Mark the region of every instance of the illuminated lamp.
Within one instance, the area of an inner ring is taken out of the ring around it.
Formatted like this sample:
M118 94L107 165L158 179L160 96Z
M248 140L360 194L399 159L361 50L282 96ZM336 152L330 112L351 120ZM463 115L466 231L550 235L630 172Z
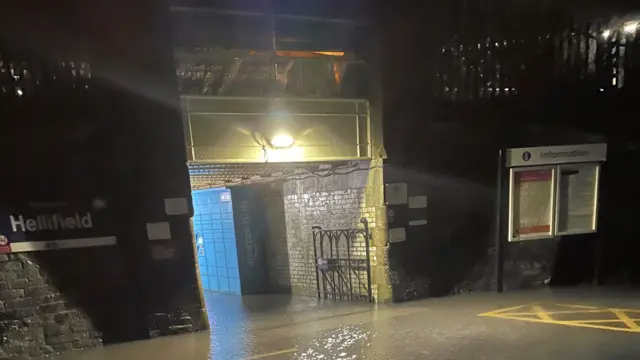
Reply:
M292 136L289 135L285 133L281 133L274 136L270 139L269 140L270 145L274 148L279 149L285 149L290 147L293 146L294 142L295 142Z

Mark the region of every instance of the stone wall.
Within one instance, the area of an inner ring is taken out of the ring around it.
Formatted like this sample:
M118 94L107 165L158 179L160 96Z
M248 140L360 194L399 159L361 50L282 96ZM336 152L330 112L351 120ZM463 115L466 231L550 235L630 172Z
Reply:
M377 300L386 301L388 291L385 292L386 280L385 263L386 255L386 230L380 193L382 188L382 175L381 162L359 162L355 170L336 170L333 175L323 176L308 176L301 179L291 179L283 184L284 211L286 228L286 249L283 242L278 250L281 254L276 261L270 261L270 272L277 274L279 285L289 286L294 294L316 295L316 284L315 261L313 250L312 226L319 226L325 229L348 229L361 227L360 218L367 218L373 239L370 243L372 270L372 279L374 296ZM353 252L364 252L364 243L356 243Z
M73 350L102 346L101 335L94 326L91 319L82 307L72 301L73 295L61 293L59 286L54 283L54 279L38 264L36 259L26 255L10 255L0 254L0 358L28 359Z
M269 235L267 239L266 253L270 288L272 292L279 293L286 293L292 291L291 272L287 242L287 233L283 189L283 183L273 183L264 194L265 204L268 204L269 211L267 211L266 216L269 231Z
M118 237L119 245L10 254L0 254L0 358L35 359L56 353L61 353L110 344L207 329L206 315L197 284L188 220L180 218L171 220L174 237L173 244L154 244L141 235L136 242L129 242L127 235ZM171 257L157 258L156 246L162 247L163 251L170 249ZM181 230L179 225L185 222L187 227Z
M407 169L391 165L385 169L385 183L406 183L408 197L419 196L427 196L426 225L406 225L406 241L390 243L389 262L394 301L403 301L435 296L447 295L456 292L458 284L465 282L479 264L492 263L491 253L494 209L495 188L474 179L466 174L440 171L427 171L420 169Z
M408 197L427 196L426 219L427 223L423 225L406 225L406 241L390 243L389 264L394 301L404 301L437 296L443 296L467 290L470 277L477 273L485 274L486 267L493 263L494 229L497 169L497 148L488 139L494 139L500 130L484 124L443 122L429 123L419 128L408 128L401 132L386 127L385 131L396 137L397 141L389 144L389 165L385 167L385 184L406 183ZM396 156L396 148L404 148L404 157ZM390 127L394 123L384 123Z

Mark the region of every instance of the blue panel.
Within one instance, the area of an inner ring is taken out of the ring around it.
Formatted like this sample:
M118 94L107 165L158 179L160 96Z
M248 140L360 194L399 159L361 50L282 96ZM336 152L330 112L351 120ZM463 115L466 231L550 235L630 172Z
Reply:
M218 277L219 286L219 290L222 291L226 292L230 292L229 283L228 278L224 277Z
M195 234L202 239L202 243L198 247L198 262L203 288L207 290L237 293L241 292L233 217L231 198L231 192L227 189L210 189L206 190L194 191L192 195L194 207L193 225Z
M227 266L226 259L226 254L223 252L216 252L216 265L219 266Z
M227 267L230 268L236 268L238 267L238 263L237 252L234 251L234 255L236 256L227 256L226 261L227 259ZM207 266L211 266L209 263Z
M199 266L207 266L207 262L205 257L203 256L199 256L198 258L198 262Z
M219 213L211 213L210 216L211 220L215 221L219 221L221 218L221 214Z
M221 231L223 228L222 222L215 222L212 226L213 231Z
M206 266L212 267L210 266L216 266L217 262L216 260L215 253L212 252L208 254L207 253Z
M240 293L241 290L240 285L240 279L238 278L229 278L229 286L230 292L236 293Z
M213 266L209 266L207 269L208 273L206 274L212 277L217 277L218 275L217 271L217 267Z
M204 246L205 252L207 259L209 259L214 256L215 250L215 246L213 242L206 242L205 240Z
M229 278L238 277L239 279L239 268L237 267L227 267L227 275Z
M224 202L220 204L221 211L224 213L232 213L232 203L230 202Z
M219 283L218 282L218 278L210 275L208 285L209 286L209 290L214 291L220 291Z

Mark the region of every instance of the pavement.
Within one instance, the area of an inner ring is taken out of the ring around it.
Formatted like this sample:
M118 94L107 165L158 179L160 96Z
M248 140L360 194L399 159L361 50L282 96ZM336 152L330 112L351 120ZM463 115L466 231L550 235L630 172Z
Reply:
M111 346L53 358L57 360L182 360L255 360L334 360L429 359L554 360L578 359L585 360L640 359L640 292L627 290L573 289L516 292L503 294L481 293L379 306L363 303L334 303L287 296L256 296L248 297L210 293L206 294L212 331Z

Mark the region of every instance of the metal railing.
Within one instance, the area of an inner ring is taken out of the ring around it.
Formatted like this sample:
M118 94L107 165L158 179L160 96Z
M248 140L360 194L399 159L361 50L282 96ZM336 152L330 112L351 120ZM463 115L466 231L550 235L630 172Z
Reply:
M541 91L559 82L581 82L582 86L591 87L593 91L604 92L622 89L628 82L637 81L640 62L640 27L635 21L619 24L588 23L581 25L571 23L542 32L501 37L497 36L462 40L458 38L452 40L440 49L436 79L435 93L439 98L449 100L464 100L515 96L522 93Z
M349 160L366 159L371 158L371 132L369 106L367 100L247 97L182 96L182 106L187 148L191 161L214 163L251 163ZM264 129L276 127L281 123L288 124L290 134L295 140L295 146L291 149L278 150L269 148L262 137ZM284 156L287 151L292 156Z

